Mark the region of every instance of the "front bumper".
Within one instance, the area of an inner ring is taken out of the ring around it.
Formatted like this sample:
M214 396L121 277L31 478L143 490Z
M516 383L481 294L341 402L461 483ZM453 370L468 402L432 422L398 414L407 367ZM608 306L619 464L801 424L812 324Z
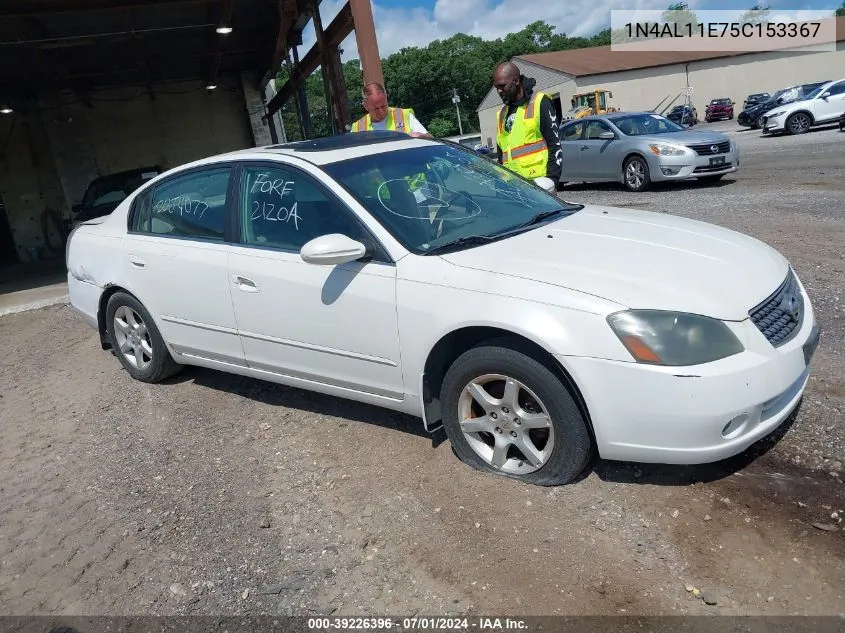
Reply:
M637 363L578 357L558 357L581 390L593 424L599 455L606 459L651 463L682 464L708 463L736 455L777 429L793 412L801 399L810 375L810 360L818 342L819 332L812 309L805 294L806 313L798 335L781 347L773 348L750 320L730 324L745 345L747 351L725 359L699 366L680 368L650 366Z
M784 115L780 115L780 116L773 118L764 117L764 120L762 128L762 133L765 134L779 133L785 131L785 122L787 117Z
M735 149L723 154L713 155L698 155L691 152L682 156L670 156L650 154L647 158L649 162L651 181L659 181L684 180L701 176L727 174L737 171L740 163L739 152Z

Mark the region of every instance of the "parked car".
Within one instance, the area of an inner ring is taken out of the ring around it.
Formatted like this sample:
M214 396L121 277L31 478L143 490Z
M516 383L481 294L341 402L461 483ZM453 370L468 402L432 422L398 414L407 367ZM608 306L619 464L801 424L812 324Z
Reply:
M113 211L119 203L146 181L162 173L162 168L156 165L109 174L94 179L88 186L80 204L74 205L72 209L73 214L72 221L74 225L95 218L107 215Z
M686 105L680 105L674 107L666 114L666 118L680 125L695 126L699 121L696 108L694 106Z
M443 425L456 455L474 468L542 485L570 483L584 471L594 454L610 459L687 464L715 461L735 454L777 429L797 407L807 383L819 332L810 298L787 258L755 238L677 215L570 203L544 192L546 177L530 183L466 148L391 132L368 132L238 151L186 164L143 184L109 215L79 225L70 237L67 256L70 302L133 379L154 384L189 364L355 400L417 416L428 432Z
M723 119L733 120L734 116L734 102L729 98L718 98L712 99L705 109L705 120L708 122Z
M770 100L750 107L739 114L737 118L737 124L754 129L760 129L762 126L762 117L767 112L775 108L776 106L802 99L808 95L817 88L831 80L825 80L825 81L802 84L788 87L780 90L775 93Z
M563 125L560 132L563 155L561 182L621 182L629 191L644 191L652 182L694 179L705 181L715 181L738 169L740 160L738 147L727 135L714 131L691 131L662 116L646 112L620 112L590 117Z
M768 93L764 92L762 93L755 93L750 95L744 100L742 108L744 110L754 105L766 102L773 97Z
M799 134L806 133L811 127L831 123L836 123L841 115L845 110L845 78L821 86L801 100L796 101L777 107L763 116L763 135L786 132L790 134Z

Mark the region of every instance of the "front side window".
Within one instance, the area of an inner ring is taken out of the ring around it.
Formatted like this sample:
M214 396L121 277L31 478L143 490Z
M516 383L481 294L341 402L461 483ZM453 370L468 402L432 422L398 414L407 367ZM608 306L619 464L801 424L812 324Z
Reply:
M564 141L573 141L580 140L585 126L584 122L577 122L566 125L561 132L561 139Z
M586 138L588 140L599 140L601 134L605 132L610 132L612 131L608 125L601 121L593 120L588 123Z
M326 165L324 169L356 198L406 249L418 254L424 254L462 238L489 239L533 226L531 220L550 211L558 218L576 212L581 206L566 203L506 169L472 152L446 145L438 144L373 154Z
M370 241L365 236L365 229L338 200L331 199L309 178L297 171L276 166L258 167L249 166L244 168L241 181L240 202L241 213L240 222L242 241L246 244L298 251L310 240L327 234L338 233L365 243Z
M621 116L613 118L613 122L626 136L634 136L649 135L685 131L683 127L662 116L654 114L636 114L632 115Z
M168 180L141 194L135 202L132 220L132 230L158 235L223 241L226 221L226 199L231 169L226 167L195 172Z

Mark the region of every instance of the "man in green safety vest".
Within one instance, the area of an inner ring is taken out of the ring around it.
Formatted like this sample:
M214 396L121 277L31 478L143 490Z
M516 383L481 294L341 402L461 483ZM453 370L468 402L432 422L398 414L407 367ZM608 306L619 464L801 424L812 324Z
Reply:
M397 131L406 133L413 137L434 138L419 121L415 116L413 109L388 107L386 91L382 85L377 83L370 83L364 86L362 105L368 113L352 125L352 132L379 130Z
M522 75L518 67L511 61L497 66L493 76L493 84L504 104L503 108L497 113L497 146L499 163L514 172L528 179L547 177L558 183L561 174L562 156L556 111L550 97L542 92L534 92L535 80Z

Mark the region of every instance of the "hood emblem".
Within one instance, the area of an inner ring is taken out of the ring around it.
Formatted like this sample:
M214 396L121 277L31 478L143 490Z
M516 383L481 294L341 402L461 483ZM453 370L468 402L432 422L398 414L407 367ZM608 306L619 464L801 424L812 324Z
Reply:
M718 145L713 145L709 148L711 149L712 153L718 153L719 149Z

